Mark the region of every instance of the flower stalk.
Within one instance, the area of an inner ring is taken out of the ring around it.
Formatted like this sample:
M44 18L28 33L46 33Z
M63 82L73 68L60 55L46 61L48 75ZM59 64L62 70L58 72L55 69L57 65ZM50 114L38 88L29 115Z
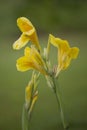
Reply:
M25 104L23 105L22 118L22 130L29 130L29 122L30 124L27 114L28 116L27 112L25 108Z
M68 129L69 126L66 119L65 118L62 105L62 102L59 89L58 82L55 81L58 81L58 77L57 79L53 77L55 76L51 75L50 77L46 77L47 81L47 82L49 86L53 91L55 95L58 106L58 109L60 113L61 119L63 126L64 129Z
M62 101L60 97L60 93L58 83L57 85L54 78L53 77L53 82L55 87L54 90L55 95L57 102L60 114L61 118L61 119L63 126L64 129L68 129L69 126L65 118L63 109L62 105ZM58 90L58 91L57 92L57 90Z

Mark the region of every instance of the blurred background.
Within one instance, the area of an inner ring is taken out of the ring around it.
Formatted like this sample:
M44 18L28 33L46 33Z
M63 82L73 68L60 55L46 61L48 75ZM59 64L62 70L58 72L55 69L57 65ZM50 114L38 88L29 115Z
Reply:
M15 66L17 58L23 55L23 49L19 51L15 51L12 49L12 45L16 39L17 40L21 33L16 24L17 17L23 16L29 18L33 24L36 28L42 47L46 46L48 38L49 33L61 38L66 39L70 42L71 46L76 46L80 48L80 53L78 59L72 62L71 66L65 71L60 74L59 81L60 85L61 97L63 101L63 105L65 116L70 123L70 130L87 130L87 57L86 59L87 53L87 1L85 0L42 0L44 1L38 0L10 0L4 1L6 0L1 0L0 3L0 130L21 130L21 119L22 109L25 98L25 88L29 80L31 75L31 71L23 73L17 71ZM48 88L45 82L45 80L42 75L40 79L39 90L39 97L31 121L30 130L63 130L62 126L59 112L57 106L55 97L53 93L50 88ZM50 55L52 63L56 63L57 62L56 58L57 50L52 46Z

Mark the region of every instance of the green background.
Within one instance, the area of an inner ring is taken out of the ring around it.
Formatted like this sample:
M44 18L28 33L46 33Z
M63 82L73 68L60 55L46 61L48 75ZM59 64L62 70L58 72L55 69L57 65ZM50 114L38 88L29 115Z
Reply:
M63 103L63 107L65 116L68 120L70 124L70 130L87 130L87 57L86 59L87 53L87 49L86 51L87 45L87 2L84 0L66 0L68 1L60 0L43 0L45 1L37 0L14 0L16 1L10 0L6 0L8 1L2 0L4 1L0 1L0 130L21 130L21 119L22 109L25 98L25 88L29 80L31 75L31 71L23 73L17 71L15 66L17 58L23 55L23 49L19 51L15 51L12 49L12 45L16 39L20 36L21 33L16 24L16 19L21 16L24 16L30 19L36 28L40 41L42 47L46 47L49 33L51 33L56 36L69 41L71 46L76 46L80 48L80 52L78 58L72 62L69 68L61 73L59 79L61 96ZM63 130L57 104L54 93L51 90L47 85L43 76L41 76L39 86L39 95L37 103L34 110L30 124L30 130ZM51 62L55 65L57 62L56 56L57 54L57 49L52 46L50 54Z

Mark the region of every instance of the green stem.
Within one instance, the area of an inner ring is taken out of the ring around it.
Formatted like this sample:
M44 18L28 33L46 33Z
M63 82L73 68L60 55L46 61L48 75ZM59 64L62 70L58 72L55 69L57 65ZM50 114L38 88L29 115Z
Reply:
M60 100L60 95L59 90L57 93L56 83L55 85L54 77L53 79L54 87L54 91L58 105L59 110L60 112L61 118L63 125L64 129L68 129L68 125L65 120L64 113L62 107L61 98Z
M63 125L64 129L68 128L67 127L67 124L66 124L64 115L61 103L59 95L58 96L57 91L55 94L57 101L60 112L61 116L61 118Z
M25 108L25 103L23 106L22 119L22 130L29 130L29 121L27 112Z

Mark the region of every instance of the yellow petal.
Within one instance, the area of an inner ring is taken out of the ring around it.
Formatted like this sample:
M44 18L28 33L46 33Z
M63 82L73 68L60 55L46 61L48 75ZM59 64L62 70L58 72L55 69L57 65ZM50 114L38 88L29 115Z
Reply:
M17 60L17 65L16 63L17 70L23 72L28 70L33 69L40 71L42 73L46 73L44 69L43 70L43 66L40 66L37 62L33 56L32 58L30 57L31 58L24 56L22 57Z
M17 65L16 63L17 69L17 70L23 72L29 70L33 68L33 63L29 61L30 60L26 57L24 56L22 57L17 60Z
M37 70L43 74L47 75L45 74L47 74L45 69L44 66L39 65L39 64L33 56L32 57L28 57L24 56L22 57L17 60L17 65L16 63L17 70L23 72L28 70L33 69Z
M76 59L78 55L79 51L79 48L75 47L71 48L70 47L70 52L69 56L73 58L74 59Z
M44 62L40 54L37 50L37 49L32 46L30 47L32 48L26 47L24 51L24 55L29 58L29 62L31 58L31 61L35 61L36 62L40 65L43 66L44 64Z
M30 56L31 48L27 47L24 49L24 54L27 58L28 57Z
M22 32L26 32L32 29L33 28L34 28L32 24L28 19L24 17L21 17L17 19L17 24L20 29Z
M69 43L65 40L63 40L59 38L54 37L51 33L49 36L50 42L51 44L58 48L58 47L62 47L63 45L64 48L67 47L69 48Z
M38 50L41 51L41 49L37 35L36 30L30 37L31 42L35 45Z
M56 42L56 38L52 35L50 33L49 38L49 42L55 46L55 47L59 47L58 46Z
M25 36L29 37L30 41L36 46L38 50L41 50L41 47L40 47L37 35L35 28L32 24L28 19L24 17L21 17L17 19L17 24L18 26Z
M67 56L65 60L65 61L62 62L61 67L62 70L66 69L70 64L70 62L72 58Z
M18 50L25 46L30 39L29 38L29 37L23 34L22 34L18 40L14 42L16 43L13 44L13 49L14 49Z
M68 41L64 40L59 40L62 42L58 42L58 48L61 53L64 52L68 52L69 48L70 48L69 45Z
M70 47L67 51L63 51L63 53L59 55L61 56L57 58L59 58L59 62L58 67L64 70L65 69L69 66L72 59L76 59L78 55L79 51L79 48L75 47L71 48Z
M36 32L36 30L34 28L31 30L23 33L27 36L29 36L30 40L36 47L40 52L41 48L39 44L38 38Z
M45 69L46 67L44 62L40 54L35 47L31 46L31 49L28 47L25 48L25 56L28 57L30 63L31 60L33 66L32 67L37 70L44 74L46 74L46 70Z
M69 50L70 49L69 44L66 40L62 40L62 42L58 44L58 64L60 64L61 66L62 62L65 62L67 54L68 54Z
M69 66L70 62L72 59L76 59L78 55L79 51L79 48L75 47L71 48L70 48L68 53L67 54L65 61L63 64L64 64L63 67L63 69L65 69Z
M45 66L44 63L43 59L42 59L41 55L37 50L37 49L32 46L31 50L31 54L35 59L39 65L44 66Z

